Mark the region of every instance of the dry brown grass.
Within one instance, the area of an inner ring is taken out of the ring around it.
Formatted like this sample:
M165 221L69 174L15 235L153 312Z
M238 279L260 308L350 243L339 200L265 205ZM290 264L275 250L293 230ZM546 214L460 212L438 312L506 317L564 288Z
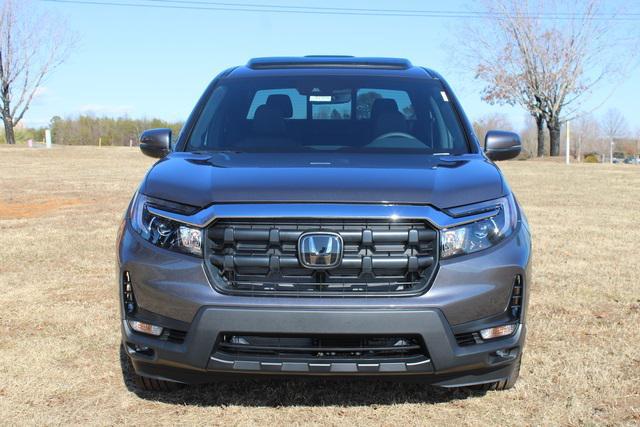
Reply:
M473 396L460 392L445 392L413 384L390 384L378 382L292 381L254 381L189 388L173 395L136 394L120 374L119 331L114 266L114 241L117 226L128 200L151 161L129 148L58 148L50 150L1 147L0 154L0 417L4 424L268 424L489 424L640 424L640 167L621 165L564 165L552 162L510 162L501 164L527 213L534 233L534 283L531 296L528 342L520 381L514 390Z

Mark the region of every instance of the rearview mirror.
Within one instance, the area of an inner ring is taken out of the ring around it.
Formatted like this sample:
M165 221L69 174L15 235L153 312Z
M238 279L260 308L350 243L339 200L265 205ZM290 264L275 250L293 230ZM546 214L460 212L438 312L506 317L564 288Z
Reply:
M171 129L165 128L158 128L144 131L140 137L140 149L145 155L156 158L161 158L166 156L171 150L171 137L172 133Z
M512 159L518 156L521 151L521 142L518 134L511 132L495 130L492 130L487 132L485 139L485 147L484 151L488 158L495 161Z

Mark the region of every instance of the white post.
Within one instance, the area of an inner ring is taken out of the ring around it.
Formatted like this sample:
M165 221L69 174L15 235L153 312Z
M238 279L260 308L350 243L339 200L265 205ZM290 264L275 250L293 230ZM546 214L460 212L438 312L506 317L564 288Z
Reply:
M131 149L133 141L131 138L129 142L129 146Z
M578 137L577 145L576 150L576 158L578 163L581 163L582 161L582 145L581 147L582 141L582 133L580 133Z
M613 164L613 149L614 143L613 139L611 139L610 144L610 164Z
M51 130L50 129L46 129L45 132L45 140L46 148L51 148L52 144L51 134Z
M566 147L565 160L567 165L571 164L570 163L570 121L566 121Z

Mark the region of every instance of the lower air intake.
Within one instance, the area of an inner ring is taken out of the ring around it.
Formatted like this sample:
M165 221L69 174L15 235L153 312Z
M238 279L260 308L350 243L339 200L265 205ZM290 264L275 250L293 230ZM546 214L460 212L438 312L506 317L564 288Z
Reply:
M511 315L516 319L520 319L521 315L522 308L523 288L522 278L519 274L514 278L514 283L512 291L512 295L510 301L510 307Z
M419 337L413 336L342 335L290 336L263 336L224 334L215 348L220 353L237 356L314 359L331 358L365 359L386 358L404 358L421 355L428 355Z

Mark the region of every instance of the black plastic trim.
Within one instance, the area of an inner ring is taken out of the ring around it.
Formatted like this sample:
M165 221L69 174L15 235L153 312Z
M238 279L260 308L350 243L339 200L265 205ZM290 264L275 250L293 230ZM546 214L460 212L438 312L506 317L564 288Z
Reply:
M247 67L254 70L271 69L312 68L363 68L372 69L405 70L409 69L413 66L408 59L396 58L354 57L352 56L306 56L304 57L277 57L253 58L248 61Z

